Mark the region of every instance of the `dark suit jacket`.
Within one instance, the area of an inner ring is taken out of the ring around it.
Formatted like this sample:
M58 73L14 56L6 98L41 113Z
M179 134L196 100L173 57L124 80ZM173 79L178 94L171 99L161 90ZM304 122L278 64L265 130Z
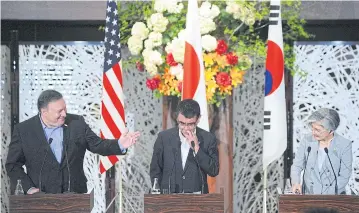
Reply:
M155 177L159 179L161 189L169 189L169 182L171 182L171 193L183 193L181 192L189 193L201 191L202 179L199 172L201 172L203 176L204 186L204 193L208 193L207 175L214 177L219 174L219 164L217 142L214 135L202 129L197 127L196 132L200 148L195 158L194 158L192 149L190 149L184 170L182 166L181 153L180 147L181 143L179 135L179 129L176 127L160 132L154 146L154 149L150 167L150 175L152 184ZM195 159L196 158L200 166L200 170L198 167ZM168 181L170 177L172 181Z
M98 137L89 127L85 122L82 116L71 114L67 114L64 126L63 124L63 150L61 163L59 164L50 148L45 136L40 119L38 115L18 124L14 127L13 134L9 149L6 165L6 169L11 181L11 191L13 192L16 185L17 179L21 179L22 185L25 193L32 187L39 188L39 177L41 168L44 161L41 178L42 191L48 193L59 193L66 192L68 188L68 181L69 177L65 155L65 149L67 152L71 178L70 191L80 193L87 193L87 180L84 173L83 166L84 157L86 149L92 152L107 156L108 155L118 155L122 154L118 144L118 140L104 140ZM27 172L25 173L22 167L25 164ZM46 151L48 153L44 162Z

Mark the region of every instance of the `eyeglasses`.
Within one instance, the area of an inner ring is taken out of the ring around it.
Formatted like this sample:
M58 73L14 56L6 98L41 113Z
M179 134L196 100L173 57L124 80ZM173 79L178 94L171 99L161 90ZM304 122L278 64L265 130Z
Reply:
M195 127L197 125L197 121L195 122L190 123L186 123L181 121L177 121L177 124L178 122L179 126L184 127Z
M325 129L320 130L312 127L311 129L313 133L321 134L327 132L329 132Z

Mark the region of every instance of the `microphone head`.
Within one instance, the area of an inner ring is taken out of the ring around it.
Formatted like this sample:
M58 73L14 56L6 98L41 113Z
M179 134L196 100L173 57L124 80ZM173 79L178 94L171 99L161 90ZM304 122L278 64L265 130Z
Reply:
M309 146L307 149L308 154L311 150L311 147Z
M194 149L195 145L194 141L191 141L191 145Z
M326 146L324 149L324 150L326 153L327 154L328 154L328 150Z

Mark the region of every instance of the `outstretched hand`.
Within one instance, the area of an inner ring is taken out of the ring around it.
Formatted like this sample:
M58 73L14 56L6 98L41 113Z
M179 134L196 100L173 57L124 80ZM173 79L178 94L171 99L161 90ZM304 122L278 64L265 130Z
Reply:
M127 149L128 148L137 142L138 137L140 136L140 132L139 131L133 132L128 132L128 130L127 130L121 135L120 140L120 144L121 144L123 148Z

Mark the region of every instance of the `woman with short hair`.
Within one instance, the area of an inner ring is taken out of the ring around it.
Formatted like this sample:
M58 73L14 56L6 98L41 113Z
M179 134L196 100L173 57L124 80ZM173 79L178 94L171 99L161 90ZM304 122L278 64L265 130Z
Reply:
M293 161L293 164L291 168L292 189L293 193L308 194L345 194L345 187L347 184L351 175L352 169L352 142L345 138L335 132L340 123L340 118L338 113L332 109L323 108L314 112L308 119L308 124L312 130L312 134L305 136L301 141ZM303 183L301 185L301 174L302 170L304 174Z

